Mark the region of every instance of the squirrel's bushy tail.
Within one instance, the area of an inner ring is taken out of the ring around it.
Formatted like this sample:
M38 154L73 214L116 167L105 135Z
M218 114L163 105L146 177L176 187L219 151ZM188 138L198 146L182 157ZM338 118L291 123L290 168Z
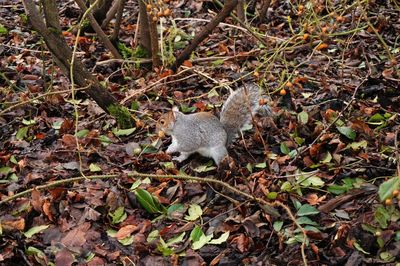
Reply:
M222 108L220 116L220 121L224 128L227 133L227 144L229 144L242 127L251 120L252 113L258 108L259 100L259 87L254 83L249 83L237 90L232 93L225 102Z

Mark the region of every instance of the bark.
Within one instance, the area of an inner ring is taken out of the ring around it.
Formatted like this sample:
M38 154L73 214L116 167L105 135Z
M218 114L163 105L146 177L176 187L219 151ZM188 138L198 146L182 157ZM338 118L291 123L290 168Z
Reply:
M149 15L148 17L149 21L148 21L150 28L149 26L150 31L151 49L152 65L154 69L154 67L158 67L161 65L161 61L158 53L159 51L158 41L157 26L157 22L153 21L151 17Z
M148 54L151 55L151 41L149 25L148 16L146 8L146 3L142 0L138 0L139 4L139 18L140 22L139 27L139 45L144 49L145 49Z
M94 17L98 23L99 24L101 24L106 17L107 13L111 7L113 0L103 0L98 4L98 8L95 8L93 14Z
M115 0L111 8L108 12L105 19L103 21L101 25L101 28L104 29L112 19L115 15L117 12L117 10L119 7L121 0Z
M222 9L204 28L204 29L197 34L192 41L181 53L177 58L173 65L172 64L171 69L174 73L184 61L189 58L191 54L198 46L202 41L208 37L211 33L218 25L221 22L227 17L229 16L232 11L236 6L239 0L230 0L226 1Z
M72 52L65 40L60 31L54 30L52 27L48 28L40 14L38 8L34 2L34 0L23 0L24 9L32 25L43 38L56 63L67 77L70 77L70 64L72 57ZM73 71L74 82L82 87L88 87L85 91L103 110L109 113L111 108L122 108L110 92L103 88L101 86L96 77L91 74L83 65L79 60L75 60ZM51 5L44 8L44 9L51 13L57 13L56 5ZM47 23L48 25L56 23L53 20ZM58 29L60 25L53 25Z
M118 2L118 6L117 10L116 21L112 37L111 36L111 41L115 43L115 42L118 38L120 27L122 19L123 12L126 1L127 0L122 0L118 1L115 2Z
M238 19L242 21L242 22L246 22L245 19L245 11L244 7L245 3L245 0L238 0L237 9L237 15Z
M260 12L260 20L261 22L265 22L267 18L266 15L271 3L271 0L263 0Z

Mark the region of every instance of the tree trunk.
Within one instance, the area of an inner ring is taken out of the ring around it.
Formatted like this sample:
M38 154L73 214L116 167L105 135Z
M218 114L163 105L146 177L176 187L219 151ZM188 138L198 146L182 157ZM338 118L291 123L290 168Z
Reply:
M42 18L36 5L33 0L23 0L25 10L32 25L39 33L43 38L56 63L67 77L70 77L70 64L72 57L72 52L70 48L67 44L59 29L59 22L55 26L55 19L48 20L46 25ZM129 123L132 123L132 119L129 114L121 115L121 111L116 113L115 109L124 110L110 92L101 86L96 77L91 74L83 65L79 60L75 60L73 68L73 78L75 83L82 87L88 87L85 91L102 109L108 113L112 113L113 117L117 113L121 116L116 118L121 127L129 127ZM53 0L45 0L53 3L43 8L50 14L58 14L57 10L53 10L56 6Z

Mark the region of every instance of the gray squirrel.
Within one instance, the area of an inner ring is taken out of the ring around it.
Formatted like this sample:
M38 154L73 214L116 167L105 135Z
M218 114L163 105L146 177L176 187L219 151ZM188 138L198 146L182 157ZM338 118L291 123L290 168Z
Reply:
M171 111L161 116L157 123L156 127L161 137L165 134L172 136L172 142L166 151L168 153L180 152L180 156L173 158L175 160L181 162L188 158L191 154L197 152L203 156L212 158L218 166L221 161L228 153L226 148L231 142L242 127L251 120L252 115L259 107L259 88L256 84L252 83L244 86L233 92L227 99L223 105L220 115L220 119L208 112L202 112L191 114L184 114L179 111L177 107L173 107Z

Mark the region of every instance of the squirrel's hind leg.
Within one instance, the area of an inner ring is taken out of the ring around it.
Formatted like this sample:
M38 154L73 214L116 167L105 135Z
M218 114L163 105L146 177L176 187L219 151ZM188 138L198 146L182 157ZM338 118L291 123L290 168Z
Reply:
M209 157L211 157L215 162L217 166L219 165L222 160L228 153L226 148L223 144L222 146L218 146L211 148L210 147L209 153Z

